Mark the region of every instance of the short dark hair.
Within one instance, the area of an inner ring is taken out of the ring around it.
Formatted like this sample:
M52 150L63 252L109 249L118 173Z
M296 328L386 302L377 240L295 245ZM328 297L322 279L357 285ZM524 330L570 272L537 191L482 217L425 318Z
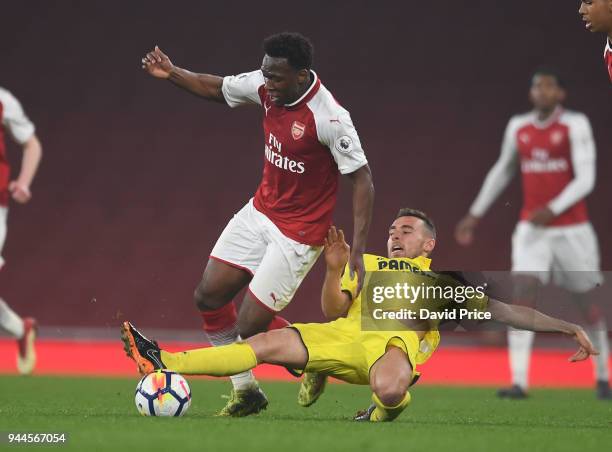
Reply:
M314 49L310 40L301 34L296 32L283 32L267 37L263 42L263 48L266 55L276 58L286 58L290 66L297 70L312 68Z
M565 82L559 71L555 68L550 66L539 66L533 73L531 78L530 83L532 83L536 76L550 76L554 78L559 87L565 89Z
M428 215L423 212L419 210L408 208L401 208L397 214L396 219L404 216L415 217L421 219L425 224L427 228L432 235L435 240L437 233L435 225Z

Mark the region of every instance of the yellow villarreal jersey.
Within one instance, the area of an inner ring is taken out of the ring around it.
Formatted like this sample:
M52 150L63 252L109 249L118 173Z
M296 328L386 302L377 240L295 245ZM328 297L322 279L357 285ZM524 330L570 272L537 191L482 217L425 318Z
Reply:
M374 255L364 254L363 256L365 269L366 273L377 272L394 272L398 271L418 273L429 272L431 260L428 258L420 256L413 259L405 258L392 259ZM346 318L354 324L355 328L360 328L361 308L361 294L356 295L358 284L357 277L351 278L349 268L347 263L341 282L341 290L350 294L353 301Z
M341 282L341 290L349 293L353 300L346 318L339 319L333 323L339 328L362 333L362 294L370 292L370 286L386 282L396 281L392 275L385 276L385 272L402 272L403 280L415 286L423 284L448 288L463 286L463 282L447 274L434 272L430 270L431 259L421 256L412 259L406 258L388 258L367 254L363 256L366 273L363 291L357 296L358 281L356 277L352 278L347 264ZM421 298L420 302L425 306L429 306L436 310L452 309L462 307L484 311L488 304L488 297L472 297L458 304L454 299L439 299L435 297L429 297ZM440 337L436 323L430 325L421 341L419 353L417 355L417 362L421 363L427 360L439 345Z

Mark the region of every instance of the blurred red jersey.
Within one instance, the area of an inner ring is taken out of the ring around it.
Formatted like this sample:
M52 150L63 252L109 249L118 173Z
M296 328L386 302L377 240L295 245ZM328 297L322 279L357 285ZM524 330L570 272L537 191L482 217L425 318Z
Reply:
M0 86L0 207L4 207L8 206L10 196L9 195L8 187L10 175L10 171L8 159L6 155L6 145L5 140L7 136L12 138L18 145L23 145L34 133L35 129L33 124L25 114L19 101L8 91Z
M546 122L539 122L533 114L524 115L517 120L514 138L520 161L523 186L523 207L521 213L521 220L527 220L533 211L547 205L563 192L574 179L574 163L594 158L594 148L590 125L587 118L583 114L567 111L560 108ZM580 199L552 221L549 226L571 225L588 221L587 207L584 199Z

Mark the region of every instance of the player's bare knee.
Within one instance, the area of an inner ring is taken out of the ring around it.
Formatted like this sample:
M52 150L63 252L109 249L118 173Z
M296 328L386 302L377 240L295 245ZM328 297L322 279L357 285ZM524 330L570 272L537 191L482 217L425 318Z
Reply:
M409 386L409 375L389 375L378 373L370 384L373 391L382 403L387 406L397 406L404 398Z
M407 390L403 385L395 384L390 385L392 386L382 387L378 387L376 391L374 391L379 400L386 406L391 407L396 406L400 404L404 398Z
M257 359L258 363L265 363L269 361L274 351L270 349L274 345L273 341L269 341L268 333L260 333L248 338L246 342L252 347Z
M201 311L208 311L221 308L231 300L221 294L203 279L198 285L194 291L194 302L197 308Z
M279 329L274 331L258 333L250 337L245 341L252 346L259 363L274 363L283 345L284 341L282 335L279 335Z

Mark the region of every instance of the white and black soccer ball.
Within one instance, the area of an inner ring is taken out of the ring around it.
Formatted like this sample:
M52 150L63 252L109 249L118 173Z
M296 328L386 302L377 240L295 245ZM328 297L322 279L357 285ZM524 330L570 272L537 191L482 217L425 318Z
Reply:
M179 374L168 370L159 370L143 377L138 384L135 393L135 403L138 410L143 416L183 416L191 405L191 390L185 378Z

